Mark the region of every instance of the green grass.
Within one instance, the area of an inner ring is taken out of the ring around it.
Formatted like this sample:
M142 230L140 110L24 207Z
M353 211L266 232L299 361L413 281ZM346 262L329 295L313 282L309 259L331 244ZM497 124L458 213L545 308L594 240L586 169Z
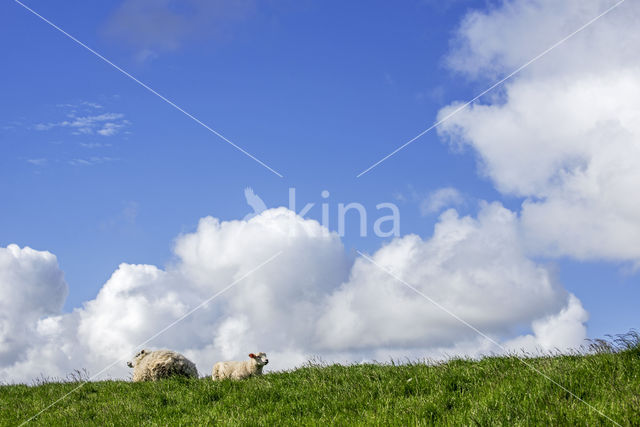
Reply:
M181 425L208 424L231 425L330 424L453 425L610 425L612 422L514 357L489 357L478 361L454 360L438 365L413 364L357 365L350 366L311 364L293 371L273 373L239 382L175 378L152 383L133 383L122 381L108 381L87 383L33 420L32 424L53 425L135 425L146 424ZM621 425L640 425L640 346L636 342L616 351L604 342L595 342L599 350L596 354L529 358L527 362ZM0 425L14 425L25 421L82 383L44 383L38 386L10 385L0 386Z

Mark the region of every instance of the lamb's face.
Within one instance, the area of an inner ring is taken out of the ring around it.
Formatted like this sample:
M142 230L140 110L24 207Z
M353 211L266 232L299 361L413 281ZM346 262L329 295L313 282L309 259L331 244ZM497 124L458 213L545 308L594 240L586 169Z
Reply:
M263 366L269 363L266 353L262 352L256 354L252 353L248 356L251 358L255 360L258 366Z
M127 366L130 368L134 368L144 357L150 353L146 350L144 349L139 352L136 355L132 361L127 362Z

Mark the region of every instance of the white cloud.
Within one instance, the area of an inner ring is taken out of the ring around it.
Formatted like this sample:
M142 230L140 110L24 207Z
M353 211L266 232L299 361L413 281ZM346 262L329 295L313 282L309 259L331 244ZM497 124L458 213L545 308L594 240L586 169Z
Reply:
M100 109L104 108L103 106L99 104L94 102L83 101L82 100L81 105L84 106L95 109Z
M67 115L69 119L57 122L41 123L35 125L34 128L39 131L46 131L58 127L72 129L72 133L76 135L90 135L97 134L103 136L112 136L118 133L124 128L130 124L129 120L124 119L124 114L120 113L108 113L83 115L79 116L75 110L71 110ZM88 104L95 109L104 107L92 106L95 104Z
M31 159L27 159L27 162L33 165L38 166L43 166L47 164L48 162L49 161L45 158L35 158Z
M535 254L555 256L569 255L578 259L640 260L640 199L634 197L640 177L640 59L635 51L640 42L640 31L634 18L640 11L640 4L626 2L507 82L501 94L486 103L478 103L458 113L440 127L438 132L455 144L467 144L475 149L482 161L482 173L491 179L501 193L525 198L521 212L522 226L530 248ZM511 71L594 17L614 3L609 1L584 2L576 0L561 2L549 0L531 2L518 0L505 3L487 12L474 12L468 15L458 32L457 45L448 62L453 68L473 78L491 78ZM454 104L440 111L439 117L444 117L459 104Z
M63 273L58 269L56 256L48 252L37 251L27 247L22 249L15 245L10 245L5 248L0 248L0 367L23 359L25 351L38 345L38 338L37 323L40 318L59 313L67 294L67 286L64 280Z
M532 325L533 334L529 334L516 338L505 343L505 347L517 352L523 350L529 352L563 350L570 348L576 349L585 345L586 333L585 323L588 319L588 313L585 311L580 302L574 295L570 295L567 306L558 313L550 315L548 317L534 321Z
M456 189L452 187L444 187L430 193L420 204L420 211L422 215L432 214L441 211L443 208L461 205L464 201L463 195Z
M65 103L57 104L56 107L61 108L68 108L74 110L82 109L89 110L93 110L105 108L102 105L95 102L84 101L80 101L80 102L76 104L70 103Z
M529 324L532 320L558 311L567 301L567 293L553 279L547 270L527 259L521 246L516 215L497 204L484 204L477 220L467 217L460 218L454 210L447 211L442 215L432 238L427 240L411 235L396 239L372 255L374 262L388 269L421 292L469 323L491 335L507 335L519 326ZM448 347L475 339L476 333L444 311L365 259L358 259L352 270L350 281L330 297L326 313L319 323L321 341L328 347L340 350L385 347L415 348Z
M117 159L106 156L94 156L87 158L77 158L69 160L68 163L73 166L92 166L97 164L101 164L111 162L117 160Z
M92 134L95 132L103 136L110 136L116 133L118 129L122 128L126 125L127 121L123 119L124 115L120 113L105 113L103 114L77 117L72 115L71 120L61 122L57 124L58 126L75 128L77 132L84 134ZM120 120L120 122L110 122L113 120Z
M505 0L483 11L472 11L462 20L452 44L453 48L447 60L448 65L454 70L473 78L491 78L511 72L569 35L615 4L613 0L595 0L587 2L580 0L568 0L560 2L551 0ZM535 77L565 75L569 73L590 73L616 69L637 60L636 48L640 40L640 35L635 27L638 6L631 2L626 2L527 67L518 75L518 79Z
M130 357L135 346L280 251L281 255L148 344L150 348L171 348L185 353L196 362L201 374L207 374L215 360L245 357L249 351L268 351L272 369L290 368L317 354L330 361L356 361L397 357L421 357L495 350L468 329L361 258L353 266L338 236L312 220L304 220L285 208L267 210L247 221L221 221L213 217L202 218L196 231L177 237L174 260L164 269L149 265L121 264L94 298L68 314L60 311L67 288L53 255L13 245L0 250L0 298L2 326L3 353L0 357L0 381L27 381L42 374L61 377L75 369L87 368L93 374L122 357ZM518 238L515 215L498 204L486 204L478 218L460 217L451 209L443 214L432 238L424 240L415 235L397 238L371 256L460 316L498 339L515 339L517 328L529 326L537 337L573 325L580 334L583 319L572 314L580 303L555 282L546 269L525 258ZM129 370L120 362L104 373L103 377L127 378ZM561 344L582 339L583 335L557 335L552 342ZM555 319L551 328L544 328L545 323L547 318Z
M111 122L107 122L103 124L101 128L96 131L99 135L106 136L110 136L114 135L119 132L120 129L124 127L127 123L126 121L124 122L119 123Z
M88 143L79 143L80 146L84 148L92 149L97 148L105 148L113 146L111 145L113 144L104 143L90 142Z
M128 229L136 224L136 220L139 214L140 206L138 202L134 201L126 201L123 205L122 209L116 213L106 218L100 222L99 227L102 231L116 232L122 230Z

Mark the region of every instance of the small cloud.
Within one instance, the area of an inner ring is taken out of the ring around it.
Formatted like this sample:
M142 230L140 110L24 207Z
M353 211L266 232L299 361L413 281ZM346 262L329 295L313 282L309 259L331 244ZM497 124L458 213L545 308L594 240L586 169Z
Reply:
M393 197L396 201L400 202L404 202L403 203L407 201L407 198L403 193L399 192L395 192L393 195Z
M114 135L122 128L128 124L128 121L125 120L119 123L114 122L110 122L104 123L104 124L101 129L97 130L97 134L104 136L110 136Z
M156 59L159 55L154 51L150 49L143 49L141 50L135 54L135 58L137 62L142 63Z
M69 164L74 166L81 165L89 165L93 164L89 161L85 159L73 159L68 161Z
M104 113L104 114L89 116L76 117L72 115L73 120L69 121L64 121L57 124L57 126L75 128L79 133L88 134L92 134L97 127L102 127L97 131L103 130L105 126L104 122L122 119L124 115L120 113ZM119 124L111 122L111 126L116 126Z
M76 104L70 103L66 103L56 104L56 107L61 108L65 108L74 110L83 109L102 109L103 107L102 105L94 102L84 101L80 101L80 102Z
M54 123L39 123L34 126L35 130L41 131L45 131L50 129L56 126L56 124Z
M415 92L414 95L416 102L421 103L428 101L432 101L441 104L444 102L446 91L443 85L438 85L428 90Z
M2 130L7 131L12 130L23 127L23 123L18 120L14 120L9 122L2 125L1 128Z
M84 101L81 104L88 107L95 109L100 109L104 108L103 106L97 103Z
M103 136L112 136L116 134L131 123L124 118L124 114L110 112L99 114L86 114L86 108L84 108L85 114L79 116L77 110L79 106L85 106L92 110L105 108L102 105L95 103L84 101L78 105L70 104L59 104L58 107L63 108L70 108L71 110L66 113L67 120L56 122L37 123L33 128L38 131L47 131L56 128L67 128L71 129L73 135L91 135L95 134Z
M33 159L27 159L27 162L33 165L38 166L43 166L47 164L48 160L45 158L35 158Z
M79 128L71 133L74 135L84 135L91 134L94 132L89 128Z
M117 160L117 159L109 157L103 156L101 157L95 156L88 158L78 158L67 161L69 165L76 166L91 166L99 164L103 164Z
M175 7L174 2L151 0L123 0L103 28L103 35L119 43L125 43L133 49L135 59L140 63L155 59L159 54L175 51L190 41L204 40L223 41L234 35L240 24L253 15L258 6L255 0L216 1L186 0L180 3L181 7Z
M438 212L446 207L458 206L464 203L464 197L458 190L452 187L445 187L430 193L420 204L420 211L422 215L432 214Z
M90 143L79 143L79 146L89 149L101 148L105 148L110 147L113 145L108 143L88 142Z
M112 231L120 229L128 225L135 225L135 223L139 213L139 203L135 201L126 201L122 209L110 217L104 220L99 223L99 228L103 231L111 230Z
M134 201L130 201L125 204L121 214L123 219L128 223L133 224L137 217L139 209L139 204Z

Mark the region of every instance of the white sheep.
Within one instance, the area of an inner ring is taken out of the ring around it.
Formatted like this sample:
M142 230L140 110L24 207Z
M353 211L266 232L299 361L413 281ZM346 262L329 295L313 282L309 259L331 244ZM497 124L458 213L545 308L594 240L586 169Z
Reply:
M263 351L256 354L252 353L249 354L250 361L230 361L218 362L213 366L212 377L213 380L231 379L235 380L239 380L254 376L262 375L262 371L264 366L269 363L267 356Z
M127 363L130 368L134 368L133 377L133 382L146 381L153 381L175 375L198 378L198 373L195 364L179 353L167 350L151 351L143 349L135 356L133 360Z

